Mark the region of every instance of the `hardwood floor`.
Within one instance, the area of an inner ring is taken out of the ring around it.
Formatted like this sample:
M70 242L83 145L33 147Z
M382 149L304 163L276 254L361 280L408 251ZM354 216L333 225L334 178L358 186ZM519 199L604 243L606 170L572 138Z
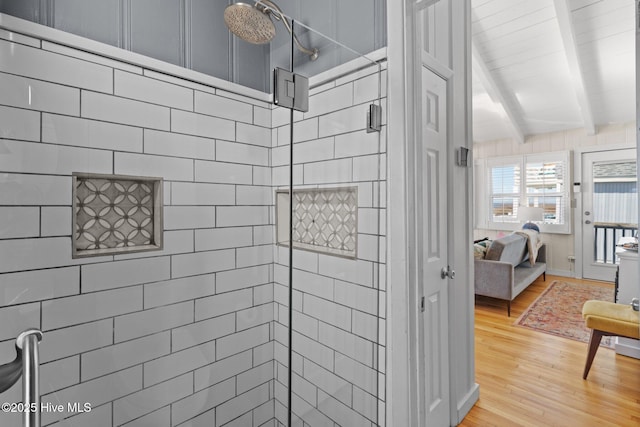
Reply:
M512 304L511 317L507 317L506 302L477 296L475 312L476 381L480 386L480 399L460 425L464 427L511 426L560 426L564 427L617 426L640 426L640 360L618 355L611 349L601 347L598 351L587 380L583 380L582 376L587 350L587 344L519 327L513 325L520 315L553 280L587 282L579 280L547 275L546 283L540 278L519 295ZM613 293L613 284L595 282L589 282L611 287Z

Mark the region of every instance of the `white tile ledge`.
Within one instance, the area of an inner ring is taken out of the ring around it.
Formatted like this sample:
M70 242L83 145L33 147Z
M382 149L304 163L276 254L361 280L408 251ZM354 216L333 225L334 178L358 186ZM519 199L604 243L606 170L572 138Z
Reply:
M221 89L253 99L264 102L271 103L272 95L234 83L148 57L137 53L125 50L59 30L8 15L0 13L0 28L18 34L48 41L69 47L74 48L115 60L173 76L182 79Z
M309 85L311 89L315 88L325 83L334 81L340 78L371 66L377 65L382 62L387 58L387 48L384 47L377 50L350 61L318 74L309 78Z

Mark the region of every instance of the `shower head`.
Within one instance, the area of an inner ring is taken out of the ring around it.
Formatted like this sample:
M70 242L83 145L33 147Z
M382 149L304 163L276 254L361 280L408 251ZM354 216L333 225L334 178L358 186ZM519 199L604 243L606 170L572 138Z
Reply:
M268 43L272 40L276 33L275 27L268 13L254 6L244 3L236 3L226 7L224 14L224 19L227 26L232 33L244 40L253 44L263 44Z
M264 44L270 42L274 37L276 32L272 17L277 20L282 22L292 36L298 49L308 55L313 62L318 58L319 52L317 48L309 49L302 45L293 31L289 22L280 8L273 2L269 0L257 0L253 6L245 3L235 3L225 7L224 16L225 23L231 32L242 39L250 43L257 44Z

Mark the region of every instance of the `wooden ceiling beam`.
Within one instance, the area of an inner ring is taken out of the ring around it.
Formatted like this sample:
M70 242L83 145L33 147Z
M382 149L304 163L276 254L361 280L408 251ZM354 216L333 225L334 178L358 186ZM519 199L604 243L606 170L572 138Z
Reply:
M514 138L520 143L524 143L525 139L524 133L520 125L518 110L507 94L502 90L493 77L477 47L475 40L472 39L472 67L475 74L479 79L493 102L500 105L504 111L508 126Z
M568 4L568 0L554 0L554 6L568 64L569 69L585 129L588 135L594 135L596 132L596 127L586 85L584 81L580 58L577 49L575 33L572 18L572 13Z

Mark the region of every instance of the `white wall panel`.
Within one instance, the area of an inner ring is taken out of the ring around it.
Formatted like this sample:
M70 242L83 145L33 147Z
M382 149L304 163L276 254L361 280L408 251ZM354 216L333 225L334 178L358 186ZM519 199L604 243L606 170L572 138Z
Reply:
M3 305L10 305L74 295L79 293L79 266L70 267L38 270L6 274L2 274L2 281L0 284L0 293L4 296Z
M78 89L21 77L0 73L0 103L9 106L42 111L54 112L62 114L79 116L80 107L80 98Z
M100 94L94 92L82 91L81 100L82 105L81 110L82 117L112 122L117 123L162 130L169 130L170 126L170 112L169 108L128 99Z
M29 237L37 237L40 233L40 213L38 208L34 207L0 207L0 239L5 239Z
M181 399L191 394L193 389L193 374L186 374L181 376L134 393L115 401L113 405L114 417L114 421L116 425L120 425Z
M142 129L130 126L65 116L42 113L42 142L95 148L112 149L118 151L142 152Z
M242 122L251 123L253 118L253 106L247 103L217 95L201 92L196 92L194 105L195 107L194 111L200 113L216 116Z
M141 378L140 380L141 367L136 367L114 373L56 392L55 394L43 396L41 401L45 402L49 401L55 404L60 404L57 402L92 402L96 407L113 400L133 392L141 388ZM56 412L52 411L48 412L42 411L42 423L47 424L65 417L69 413L65 411Z
M116 153L114 161L114 173L118 174L147 176L154 177L161 177L166 180L189 181L193 181L193 160L162 156L145 156L136 154Z
M40 128L39 123L39 115L38 112L8 107L0 106L0 137L11 139L18 139L35 141L39 140L39 133Z
M229 142L225 141L217 141L216 146L216 160L223 162L241 163L264 166L269 166L269 149L265 147L258 147L253 145Z
M69 175L73 172L89 172L106 174L111 173L113 169L111 153L103 150L93 150L84 148L68 147L37 143L31 143L16 141L0 141L9 155L0 156L0 169L6 172L13 172L36 173L58 175Z
M215 140L211 139L158 131L147 129L144 130L144 153L181 157L209 160L214 160L215 156Z
M112 69L104 66L44 51L30 47L0 40L0 58L11 58L11 60L0 61L0 71L8 73L66 85L72 87L80 88L110 93L113 87Z
M181 133L211 138L217 138L229 140L235 140L235 124L233 121L205 115L201 114L197 114L181 111L172 111L171 120L171 131Z
M214 426L214 410L209 410L217 406L235 396L234 390L235 386L234 379L229 381L221 382L214 385L181 400L172 406L171 420L173 425L187 421L184 425L203 426ZM196 417L192 420L194 414L203 413L200 417Z
M116 70L114 72L114 94L128 98L190 111L193 110L194 100L194 90L150 78L127 72Z
M232 334L236 331L235 324L235 313L228 314L219 316L189 324L172 330L172 347L174 351L186 348ZM216 383L213 377L210 381L207 377L198 378L198 372L200 369L196 371L196 391L199 385L204 386ZM213 358L208 362L213 362Z

